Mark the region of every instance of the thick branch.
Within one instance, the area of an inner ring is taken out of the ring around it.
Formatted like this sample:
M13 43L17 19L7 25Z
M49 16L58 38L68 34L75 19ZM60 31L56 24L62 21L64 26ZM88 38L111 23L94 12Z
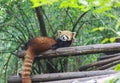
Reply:
M103 83L107 80L113 79L118 75L116 74L111 74L107 75L103 75L97 76L93 76L85 78L81 78L69 79L65 80L67 79L63 80L54 81L42 82L43 83Z
M41 9L45 17L48 22L48 24L50 28L50 29L54 35L56 34L51 24L50 23L49 19L44 10L42 9Z
M32 81L35 82L39 82L52 81L59 80L70 79L79 78L88 77L102 75L111 74L115 73L115 71L109 70L110 71L106 70L108 71L104 70L102 71L93 71L79 72L74 72L60 73L47 74L37 75L32 76ZM21 78L18 76L10 76L8 80L8 83L20 83L21 82Z
M78 70L84 70L91 67L96 66L104 65L112 62L118 60L120 60L120 56L118 56L116 57L107 59L98 61L90 64L85 65L79 68L81 69Z
M55 57L64 57L62 56L67 57L70 55L78 55L87 54L100 53L105 52L116 51L120 51L120 43L110 43L108 44L97 44L93 45L81 46L72 47L60 48L56 50L49 50L46 52L45 52L38 56L38 57L42 58ZM22 57L20 58L24 57L25 53L26 52L21 52L23 53L19 53L18 56L18 57Z
M117 66L115 65L111 67L106 69L107 70L115 70L113 69Z
M97 61L98 60L102 60L114 57L119 56L120 56L120 53L115 53L117 54L106 55L98 57Z
M112 62L107 64L97 68L95 69L99 70L103 70L111 67L116 65L116 64L120 63L120 60L116 60L118 61L114 61Z
M38 20L39 20L40 27L40 31L42 36L47 36L46 28L45 25L42 13L41 14L41 9L42 8L39 7L35 8Z

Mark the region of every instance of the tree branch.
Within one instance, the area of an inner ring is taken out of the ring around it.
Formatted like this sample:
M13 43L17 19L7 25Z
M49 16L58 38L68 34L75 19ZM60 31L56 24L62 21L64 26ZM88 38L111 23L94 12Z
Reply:
M37 7L35 8L37 16L37 17L39 21L40 27L40 31L42 36L47 36L46 28L45 25L42 13L41 12L41 7Z
M67 57L71 55L73 56L74 55L81 55L86 54L101 53L113 51L120 51L120 43L110 43L108 44L100 44L90 45L82 46L70 47L60 48L56 50L49 50L45 52L40 55L37 56L41 58L56 57ZM25 53L25 51L23 51L19 53L18 56L19 57L21 58L24 57Z
M52 30L53 36L56 34L53 28L52 29L52 25L51 25L49 20L44 10L42 9L41 9L45 17L48 22L49 27L50 27L51 32Z
M67 16L68 16L72 24L73 24L73 20L70 14L69 13L69 6L66 11Z
M21 16L23 22L23 26L24 25L26 29L28 34L28 38L31 39L33 37L30 31L28 25L27 27L27 23L24 17L24 15L22 11L22 10L18 4L17 7Z
M82 71L80 70L86 70L91 67L96 66L104 65L110 63L114 61L120 60L120 56L118 56L116 57L107 59L98 61L90 64L85 65L79 68L81 69L78 70Z
M80 30L84 24L83 22L79 27L76 33L76 37L77 36Z
M79 16L79 17L73 26L72 31L74 31L76 26L77 26L78 23L82 18L85 14L87 14L88 11L85 12Z
M118 64L119 62L120 64L120 57L119 59L109 63L100 67L96 68L96 70L103 70L109 68Z
M120 53L116 53L116 54L107 55L101 56L97 58L98 61L101 60L112 58L118 56L120 56Z

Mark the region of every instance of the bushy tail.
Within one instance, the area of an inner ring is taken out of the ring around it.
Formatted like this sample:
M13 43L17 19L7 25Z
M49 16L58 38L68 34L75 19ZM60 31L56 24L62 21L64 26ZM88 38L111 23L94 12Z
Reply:
M32 83L31 80L31 76L30 76L33 63L35 56L32 52L28 49L24 58L24 60L22 68L22 83Z

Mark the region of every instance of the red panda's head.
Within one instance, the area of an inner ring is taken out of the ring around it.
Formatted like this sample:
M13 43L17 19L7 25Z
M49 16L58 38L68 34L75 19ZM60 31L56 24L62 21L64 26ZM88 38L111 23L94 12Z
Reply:
M67 31L67 30L64 31L58 30L58 35L60 40L65 41L71 41L75 39L76 32Z

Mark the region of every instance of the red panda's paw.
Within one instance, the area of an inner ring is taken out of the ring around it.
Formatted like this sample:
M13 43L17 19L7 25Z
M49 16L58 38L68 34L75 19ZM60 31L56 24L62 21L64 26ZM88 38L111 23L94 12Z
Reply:
M57 44L53 44L55 45L52 45L50 49L55 50L58 48Z

